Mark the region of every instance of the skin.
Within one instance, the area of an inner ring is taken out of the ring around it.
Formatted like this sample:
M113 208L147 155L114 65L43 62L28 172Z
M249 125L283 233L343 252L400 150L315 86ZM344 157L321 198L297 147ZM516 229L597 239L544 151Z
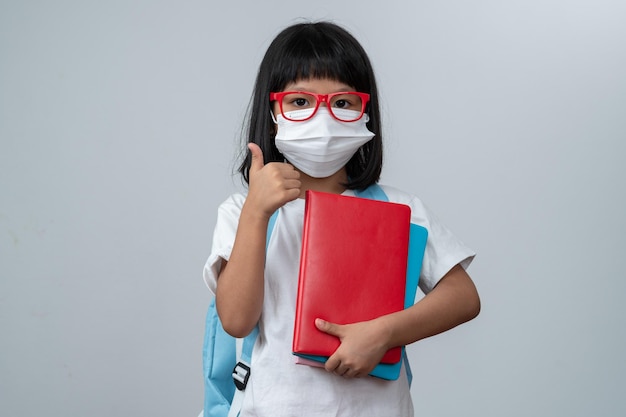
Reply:
M248 144L252 159L248 195L242 209L235 241L229 262L223 262L217 285L216 306L224 329L234 337L245 337L255 327L261 315L264 292L265 242L269 217L282 205L297 198L303 198L307 189L340 194L346 189L341 184L346 182L347 176L344 168L328 178L313 178L299 171L288 163L264 163L261 149L255 144ZM315 323L318 329L339 338L342 343L326 363L325 370L347 378L366 376L378 363L387 350L393 347L406 345L448 330L476 317L480 310L480 300L475 286L470 277L461 266L456 265L443 277L432 291L410 308L369 321L345 325L336 324L317 319ZM307 79L286 85L285 91L308 91L320 94L354 90L349 86L330 79ZM277 115L279 110L275 104L274 110Z

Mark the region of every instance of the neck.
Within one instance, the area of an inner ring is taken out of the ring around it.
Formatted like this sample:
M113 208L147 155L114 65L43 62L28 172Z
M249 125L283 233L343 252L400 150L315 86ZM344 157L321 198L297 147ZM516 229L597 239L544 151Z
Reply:
M343 193L347 189L344 185L347 181L347 174L344 168L329 177L323 178L317 178L311 177L301 172L300 171L301 189L300 198L304 198L306 190L311 190L339 194Z

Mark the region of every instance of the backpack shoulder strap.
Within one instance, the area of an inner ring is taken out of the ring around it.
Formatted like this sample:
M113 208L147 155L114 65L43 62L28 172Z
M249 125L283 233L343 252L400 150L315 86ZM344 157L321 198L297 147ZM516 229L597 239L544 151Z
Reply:
M268 224L266 240L266 251L269 246L270 238L278 216L278 210L272 214L272 215L269 220Z
M374 184L362 190L355 190L355 195L358 197L372 199L372 200L389 201L389 198L383 190L381 186L377 184Z

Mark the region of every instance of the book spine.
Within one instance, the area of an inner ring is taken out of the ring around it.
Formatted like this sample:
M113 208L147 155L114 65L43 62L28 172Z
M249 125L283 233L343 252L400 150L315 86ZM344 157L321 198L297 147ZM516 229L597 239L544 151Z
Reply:
M308 241L309 225L309 217L307 214L312 204L312 199L309 198L310 192L306 190L305 195L306 202L305 206L303 230L300 265L299 270L299 276L302 276L305 270L305 266L307 262L306 255L308 251L305 245ZM301 317L303 313L303 304L302 299L304 295L303 280L299 279L297 291L296 306L296 313L295 317ZM298 352L300 349L297 344L300 339L301 327L303 325L300 320L296 320L294 324L294 332L292 344L292 352Z

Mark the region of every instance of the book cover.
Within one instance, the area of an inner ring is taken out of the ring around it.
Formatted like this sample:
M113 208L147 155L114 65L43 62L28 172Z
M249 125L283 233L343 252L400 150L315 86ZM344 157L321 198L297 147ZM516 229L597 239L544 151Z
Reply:
M415 301L423 259L427 242L428 232L424 227L411 223L410 228L409 250L406 275L406 285L404 307L405 309L411 307ZM391 364L378 364L369 375L388 380L397 380L401 371L402 362ZM296 364L318 367L323 367L328 358L327 356L299 355L295 354ZM410 370L408 360L406 364L408 374L410 374ZM403 352L403 358L407 353Z
M341 343L337 338L319 331L313 323L317 317L334 323L345 324L369 320L404 309L410 222L410 207L401 204L319 192L307 191L294 332L293 353L299 355L330 356ZM396 347L387 352L380 363L386 364L398 363L401 358L401 347Z

